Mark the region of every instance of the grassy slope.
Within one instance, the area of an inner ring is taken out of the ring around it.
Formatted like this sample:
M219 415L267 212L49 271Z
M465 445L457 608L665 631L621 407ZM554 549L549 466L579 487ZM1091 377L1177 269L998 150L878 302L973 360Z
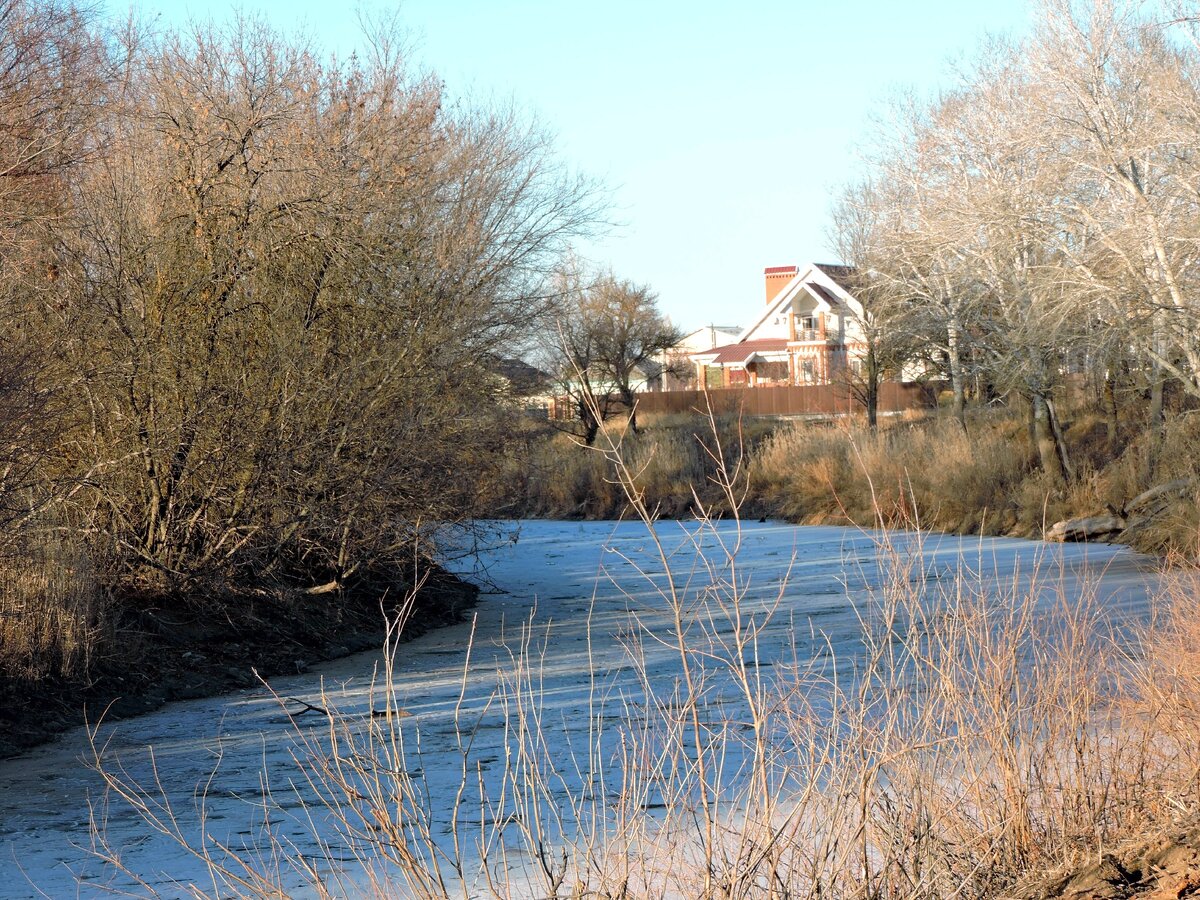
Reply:
M1150 461L1150 437L1134 422L1125 423L1116 441L1110 441L1103 420L1084 411L1066 422L1065 435L1078 475L1070 485L1054 485L1037 469L1023 416L1002 409L973 415L966 434L946 416L892 419L874 433L857 421L828 424L725 420L717 423L716 436L706 420L674 417L650 423L640 435L626 435L622 451L651 507L665 517L682 517L694 510L696 497L715 514L728 513L710 482L716 467L715 448L739 467L745 494L742 515L779 518L801 523L844 523L919 526L939 531L1040 537L1046 527L1061 519L1099 514L1121 505L1155 484L1200 474L1200 416L1186 411L1171 417L1161 450ZM615 518L625 513L625 500L603 456L581 449L568 435L547 431L524 438L522 461L514 462L506 493L494 499L496 506L518 516L565 518ZM1152 553L1191 552L1198 521L1195 502L1178 503L1135 536L1137 549Z

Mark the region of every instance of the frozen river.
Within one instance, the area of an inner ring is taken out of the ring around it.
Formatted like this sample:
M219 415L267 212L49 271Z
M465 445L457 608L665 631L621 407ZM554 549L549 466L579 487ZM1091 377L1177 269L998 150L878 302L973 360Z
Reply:
M496 525L497 545L476 562L465 556L452 565L486 585L473 622L440 630L398 647L391 686L406 738L405 765L418 766L423 802L439 840L452 841L451 811L466 759L473 790L505 792L515 708L495 699L497 684L535 686L541 726L551 737L540 751L555 759L555 778L582 779L577 740L595 726L601 693L612 711L637 705L641 683L668 687L679 680L678 657L670 645L636 636L671 634L672 614L659 591L664 585L646 529L638 523L524 522ZM274 838L323 871L340 856L342 836L317 808L296 761L323 739L327 720L315 711L291 719L267 689L260 689L204 700L175 703L148 715L102 726L98 736L111 766L145 787L158 782L182 831L194 837L201 828L233 858L248 861L268 809ZM44 747L0 763L0 898L100 896L107 886L170 897L185 895L188 882L206 889L204 867L122 802L103 805L101 780L87 765L88 734L81 728ZM738 561L749 616L774 612L752 647L757 666L832 652L852 667L865 599L884 579L877 534L853 529L756 523L743 525ZM886 558L916 584L937 586L964 570L998 592L1038 580L1048 593L1079 593L1085 580L1094 584L1101 606L1119 618L1142 614L1155 576L1147 561L1120 547L1046 544L1010 539L893 535ZM339 661L302 676L274 679L270 685L279 696L319 706L334 704L346 717L348 733L363 733L383 701L370 690L381 655L367 653ZM718 568L707 570L687 551L671 558L678 584L697 597L722 568L719 540L736 541L733 524L721 524L703 546ZM138 887L99 862L89 850L92 809L105 820L108 839L126 867L146 882ZM669 550L684 541L683 525L661 522L658 531ZM280 889L299 893L304 876L284 873ZM367 877L352 873L339 890L365 889ZM205 820L198 825L197 797L202 794ZM269 805L262 800L265 782L273 793Z

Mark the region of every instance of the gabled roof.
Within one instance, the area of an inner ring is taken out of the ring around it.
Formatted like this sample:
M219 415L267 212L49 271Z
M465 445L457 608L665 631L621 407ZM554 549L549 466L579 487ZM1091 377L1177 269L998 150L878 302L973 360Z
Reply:
M812 282L805 282L804 286L806 290L815 295L818 299L828 303L831 307L837 305L840 301L827 289L819 284Z
M761 313L739 336L739 340L744 342L769 318L792 303L797 293L803 290L828 307L847 306L857 314L862 314L862 306L849 289L853 284L856 270L852 267L840 265L811 263L797 268L797 273L763 309Z

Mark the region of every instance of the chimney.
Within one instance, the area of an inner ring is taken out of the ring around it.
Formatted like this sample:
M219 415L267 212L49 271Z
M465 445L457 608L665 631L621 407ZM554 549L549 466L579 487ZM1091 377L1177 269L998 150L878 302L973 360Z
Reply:
M782 290L798 273L798 266L784 266L768 267L764 269L765 283L765 293L766 303L770 304Z

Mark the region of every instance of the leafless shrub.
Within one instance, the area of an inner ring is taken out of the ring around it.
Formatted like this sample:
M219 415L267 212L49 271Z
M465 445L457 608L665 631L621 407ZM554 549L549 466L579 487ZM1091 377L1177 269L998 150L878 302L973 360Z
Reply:
M59 234L62 305L44 310L38 327L61 342L63 381L75 418L62 446L75 481L71 507L119 569L105 576L186 587L201 578L286 582L310 590L335 591L396 559L428 522L462 521L494 466L503 437L498 387L485 362L550 313L556 297L545 281L571 238L587 228L596 210L590 187L554 162L546 137L510 110L444 105L437 80L409 70L396 33L373 33L370 52L347 62L326 61L251 19L225 27L142 36L130 46L118 95L106 106L105 153L72 178L73 225Z

